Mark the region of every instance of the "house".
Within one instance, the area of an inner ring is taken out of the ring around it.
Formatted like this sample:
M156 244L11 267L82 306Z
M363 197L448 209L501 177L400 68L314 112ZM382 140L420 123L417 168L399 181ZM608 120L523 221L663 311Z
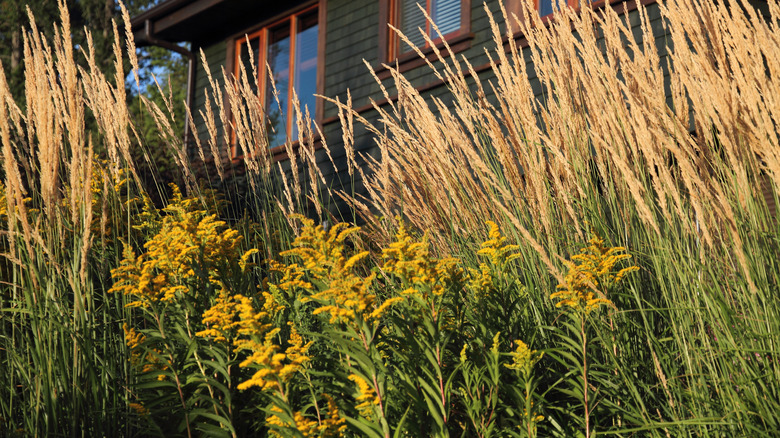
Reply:
M447 92L445 84L434 76L423 59L391 31L390 25L401 28L430 60L434 58L434 50L415 29L422 28L441 45L415 0L289 0L281 2L238 0L166 0L131 20L137 46L155 45L177 51L190 59L188 102L198 126L187 126L185 137L207 136L207 128L198 123L197 115L206 103L207 76L197 54L202 51L215 78L221 80L221 69L230 74L237 74L240 60L247 66L253 62L258 72L261 104L269 118L268 146L278 161L284 162L286 155L284 144L290 134L294 143L298 135L290 108L294 90L326 137L335 163L347 162L341 142L341 127L336 106L315 98L315 94L344 99L349 89L353 108L370 121L374 112L371 99L386 103L379 85L371 73L389 83L390 73L382 64L395 65L418 89L430 95L440 96ZM462 0L424 0L419 4L434 20L455 54L468 58L480 78L489 79L492 72L484 47L493 45L492 34L484 5L497 17L501 17L499 1L510 13L519 11L523 0ZM668 43L656 0L599 0L590 5L595 8L611 7L627 16L632 26L638 27L637 4L646 6L660 56L665 56ZM549 18L564 0L534 0L541 15ZM369 134L363 133L355 139L356 149L370 154L374 145ZM278 104L273 97L272 84L264 68L266 64L270 67L279 98ZM234 159L240 152L230 145L223 145L223 153ZM577 9L584 0L565 0L569 6ZM516 31L514 40L523 48L524 36ZM333 176L333 169L324 173L326 178ZM190 43L189 50L177 44Z

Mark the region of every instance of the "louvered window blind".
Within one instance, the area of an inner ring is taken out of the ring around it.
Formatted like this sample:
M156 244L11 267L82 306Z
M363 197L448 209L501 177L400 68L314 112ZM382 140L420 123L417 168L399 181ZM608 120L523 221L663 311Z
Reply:
M425 46L425 40L420 29L432 39L438 38L438 34L426 19L423 10L431 17L438 27L441 35L446 35L459 30L461 26L461 0L401 0L399 12L402 32L417 46Z

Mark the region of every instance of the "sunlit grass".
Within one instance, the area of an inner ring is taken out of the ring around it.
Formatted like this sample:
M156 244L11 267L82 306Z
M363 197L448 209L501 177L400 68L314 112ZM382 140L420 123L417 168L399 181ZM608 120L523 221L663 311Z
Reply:
M769 1L770 20L758 16L747 4L682 1L658 5L671 49L667 57L657 50L648 9L636 9L641 39L613 9L563 11L546 28L532 12L517 23L529 46L518 48L495 23L492 80L478 82L467 60L446 56L437 72L450 88L452 104L426 98L389 66L399 99L381 108L375 125L339 101L350 177L365 184L369 199L331 192L316 164L314 125L297 110L300 146L285 145L289 159L284 170L268 151L266 125L247 73L221 87L210 73L206 109L192 118L209 132L191 151L174 132L172 105L142 101L183 172L186 184L163 206L154 206L135 172L132 150L140 146L125 104L121 41L115 42L117 77L108 78L98 71L89 47L73 52L66 14L53 41L46 42L35 29L25 33L26 105L15 104L0 70L0 370L0 431L1 435L166 436L246 436L266 433L287 436L590 436L596 434L659 436L722 436L771 434L780 427L778 252L777 189L780 178L777 96L780 49L777 2ZM354 122L367 125L384 159L373 162L353 151ZM328 218L328 199L347 198L365 223L361 228ZM241 175L226 157L234 143L244 163ZM216 171L206 183L197 181L198 169L209 164ZM543 97L535 96L529 77L539 77ZM76 68L76 56L87 57L87 68ZM233 124L233 133L215 129Z

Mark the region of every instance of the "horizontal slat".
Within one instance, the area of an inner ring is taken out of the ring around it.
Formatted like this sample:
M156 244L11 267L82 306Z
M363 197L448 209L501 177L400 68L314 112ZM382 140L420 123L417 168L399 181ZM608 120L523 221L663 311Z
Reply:
M415 45L420 46L424 45L425 41L418 28L422 28L424 30L426 26L426 19L422 12L418 6L418 0L404 0L403 2L401 22L401 30ZM420 2L423 7L426 5L424 0Z
M461 0L433 0L433 19L443 36L459 29L461 25Z

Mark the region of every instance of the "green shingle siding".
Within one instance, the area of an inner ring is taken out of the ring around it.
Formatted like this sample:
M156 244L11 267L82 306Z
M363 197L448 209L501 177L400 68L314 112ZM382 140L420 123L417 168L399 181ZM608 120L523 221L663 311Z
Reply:
M202 110L205 114L205 94L204 90L209 87L209 82L204 68L201 62L199 51L197 52L195 90L193 101L193 117L197 126L197 132L201 138L207 137L208 133L204 123L198 123L202 120L199 114ZM225 42L220 42L209 46L202 48L210 69L212 76L219 84L223 84L222 69L225 64L227 49ZM221 125L217 119L217 128L222 129Z
M379 66L379 1L329 0L326 7L325 72L324 94L331 97L339 96L343 101L349 88L355 109L369 104L371 98L378 101L383 99L380 89L364 63L364 58L373 67ZM492 34L488 17L484 10L482 0L472 0L471 21L471 47L457 54L458 58L467 57L474 67L485 65L490 61L483 48L488 48L492 57L496 58ZM324 151L319 151L317 155L322 164L324 176L333 183L334 188L354 189L340 186L349 181L339 122L335 121L323 127L323 132L327 140L338 171L331 166ZM227 46L231 42L222 41L203 48L213 75L221 81L222 69L226 62ZM666 47L669 42L666 37L658 6L650 5L647 10L656 44L664 61L668 58ZM416 86L427 86L436 80L426 64L403 73ZM205 101L203 90L209 85L201 65L197 67L196 89L194 103L197 122ZM371 136L356 125L356 149L376 157L377 151ZM525 48L524 53L533 91L538 98L542 98L542 88L533 69L529 49ZM639 12L631 11L628 15L629 22L634 30L634 38L639 38ZM490 98L493 94L487 82L493 77L490 69L480 73L480 78ZM447 91L443 84L426 91L426 95L445 98ZM325 103L323 118L332 119L338 114L334 105ZM489 7L498 21L502 21L497 3L493 1ZM198 131L202 138L206 136L205 126L199 122ZM388 78L383 83L393 95L392 80ZM374 111L370 110L362 114L369 119L376 118ZM354 190L360 191L360 181L356 181L358 185Z

